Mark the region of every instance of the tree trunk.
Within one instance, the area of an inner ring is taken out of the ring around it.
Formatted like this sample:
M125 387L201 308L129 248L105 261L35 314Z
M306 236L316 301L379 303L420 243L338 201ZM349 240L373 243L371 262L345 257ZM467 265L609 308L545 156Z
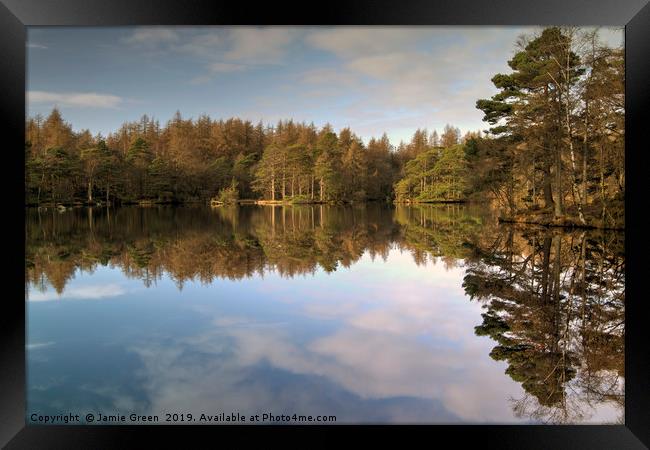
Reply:
M532 204L534 208L537 205L535 176L536 172L535 163L535 159L533 159L533 164L531 180L532 186Z
M314 198L314 186L315 178L312 174L311 178L310 197L312 201Z
M549 297L549 279L550 252L552 241L551 235L547 233L544 238L543 244L542 248L543 248L542 266L541 270L542 276L541 275L542 293L542 301L544 304L548 303Z
M516 211L516 206L514 196L514 181L515 180L511 179L507 186L506 194L508 205L509 210L511 215L514 215Z
M555 326L554 333L556 337L559 337L559 324L560 314L559 314L561 298L560 297L560 293L561 257L561 235L554 236L555 244L554 254L555 258L553 273L553 300L556 311L555 318L554 316Z
M552 190L551 173L550 168L550 164L546 163L545 164L542 171L543 175L542 187L544 198L544 207L549 208L554 207L554 202Z
M602 141L599 146L600 160L599 169L600 167L600 181L599 179L601 198L601 204L602 208L601 219L604 225L605 218L606 212L605 191L604 172L604 151Z
M41 187L42 186L45 179L45 173L43 173L41 178L41 182L39 184L37 194L37 202L40 206Z
M554 217L557 218L563 216L563 204L562 181L561 156L561 146L557 145L556 154L556 200L554 204Z
M583 198L580 190L577 185L577 172L574 149L569 107L569 98L567 93L565 123L571 162L571 186L574 199L577 197L577 206L579 219L582 224L586 224L583 212Z
M589 103L587 100L585 103L585 115L584 128L583 147L582 176L582 180L581 188L583 201L587 204L587 168L588 146L588 125L589 127L588 119Z

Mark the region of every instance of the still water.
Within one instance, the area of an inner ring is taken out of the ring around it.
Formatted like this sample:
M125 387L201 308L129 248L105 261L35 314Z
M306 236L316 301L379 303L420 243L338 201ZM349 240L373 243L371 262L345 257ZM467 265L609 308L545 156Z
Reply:
M158 415L161 424L168 413L197 424L204 413L209 423L225 423L225 416L266 417L265 423L281 423L267 415L336 416L335 423L622 423L624 410L624 235L620 232L554 230L498 224L493 215L479 206L311 206L171 207L26 211L27 416L69 414L144 415Z

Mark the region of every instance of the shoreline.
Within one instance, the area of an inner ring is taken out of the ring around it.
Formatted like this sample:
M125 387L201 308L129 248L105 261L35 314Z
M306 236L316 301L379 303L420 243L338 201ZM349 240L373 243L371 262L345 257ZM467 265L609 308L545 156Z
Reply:
M394 201L391 203L398 204L416 204L414 205L421 204L462 204L471 203L467 200L405 200L401 201Z
M498 223L534 225L549 228L575 229L596 230L625 231L625 227L614 227L610 226L606 227L587 223L588 224L581 224L574 221L570 221L559 223L548 219L542 220L538 220L527 218L517 218L497 217Z
M128 206L146 207L161 206L178 206L202 204L213 208L226 206L243 205L278 206L327 205L339 206L366 203L385 203L389 205L435 205L466 204L473 203L467 200L439 201L393 201L371 200L352 202L346 202L322 201L318 200L293 202L289 200L276 200L242 199L232 203L213 202L209 200L171 201L141 201L121 202L117 204L103 202L91 203L86 202L60 203L26 204L24 208L49 209L55 209L62 212L69 209L86 208L97 208ZM513 217L501 216L497 217L497 221L502 224L518 224L539 226L547 228L596 230L625 231L625 226L602 226L591 223L581 224L576 219L566 218L556 221L549 217L541 217L537 216L526 217Z

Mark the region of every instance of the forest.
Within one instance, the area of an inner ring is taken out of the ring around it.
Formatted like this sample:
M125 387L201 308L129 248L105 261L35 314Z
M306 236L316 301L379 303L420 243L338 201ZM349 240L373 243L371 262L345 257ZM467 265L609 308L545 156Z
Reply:
M625 172L624 167L624 51L601 44L596 31L551 26L535 35L521 37L514 45L513 57L508 61L511 73L493 75L492 82L498 92L489 99L479 99L476 103L490 129L462 134L458 128L448 124L441 133L418 128L409 142L392 145L386 134L364 141L348 127L335 131L329 123L322 126L286 119L272 125L235 118L215 120L206 115L186 120L179 111L165 124L146 115L137 121L124 123L120 129L105 136L93 135L88 129L75 132L56 107L47 117L36 115L27 119L25 153L25 197L27 206L175 203L198 202L235 203L244 199L278 203L351 203L369 201L410 203L483 201L498 209L502 221L527 222L549 225L624 229Z
M110 203L207 201L212 198L233 199L261 199L299 203L393 200L393 186L404 166L408 175L415 169L418 156L435 147L461 165L459 129L448 125L439 139L437 131L417 130L411 142L393 148L386 135L370 139L367 145L348 128L335 132L329 124L319 129L314 124L296 123L292 120L280 121L274 127L237 118L216 121L207 116L184 120L179 112L162 128L158 122L145 116L138 122L124 124L119 131L106 137L94 136L86 129L76 134L55 108L48 117L31 117L27 124L26 160L27 164L26 197L29 205L111 202ZM454 184L448 195L458 195L458 186Z

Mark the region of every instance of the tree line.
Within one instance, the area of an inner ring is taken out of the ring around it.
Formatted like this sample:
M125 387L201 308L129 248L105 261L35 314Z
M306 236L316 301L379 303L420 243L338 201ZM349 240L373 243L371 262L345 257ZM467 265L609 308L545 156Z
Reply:
M329 123L321 127L286 119L272 126L236 118L215 120L204 114L195 120L183 118L179 112L164 126L145 115L139 121L128 122L106 137L92 135L87 129L75 133L56 108L46 119L38 115L26 121L26 198L28 204L94 202L126 203L143 201L176 202L219 200L226 204L241 198L300 203L381 200L404 202L456 202L470 199L491 201L507 220L552 224L622 228L624 224L624 54L622 48L612 48L600 43L597 30L551 27L533 35L520 37L515 46L515 55L507 62L512 72L493 76L492 81L499 92L490 98L476 101L491 129L467 133L461 138L460 130L448 124L441 134L418 128L409 142L393 146L386 134L365 143L349 127L336 132Z
M271 126L239 119L215 120L204 114L196 120L183 119L179 112L164 126L145 115L139 121L124 123L119 130L106 136L92 135L87 129L75 133L56 107L46 118L39 115L27 119L25 153L26 165L25 196L29 205L111 202L124 203L143 201L203 201L214 197L253 198L299 202L338 202L392 199L393 185L403 165L414 153L415 142L393 146L386 135L370 139L366 144L348 128L335 132L329 123L319 129L315 125L285 120ZM414 139L425 131L417 130Z
M166 201L198 201L214 198L282 200L296 202L340 202L394 199L394 185L403 173L420 172L419 165L430 146L443 156L433 176L452 177L447 195L458 199L462 183L457 167L462 165L458 144L469 137L460 138L460 129L447 125L440 137L436 130L417 129L409 142L393 146L385 133L379 138L371 138L366 145L349 127L336 132L329 123L318 129L315 125L285 120L271 126L238 119L214 120L205 114L196 120L183 119L179 112L164 126L145 115L139 121L124 123L119 130L105 137L91 134L89 130L74 132L71 125L64 120L59 110L55 107L47 117L37 115L28 119L26 126L26 198L29 205L82 203L94 204L98 201L127 203L145 200ZM404 189L410 193L414 191L410 185ZM400 189L399 199L405 198Z
M29 205L107 202L127 203L145 200L160 201L203 201L213 198L224 200L259 199L300 203L393 200L394 186L406 164L430 144L440 148L460 143L460 131L448 124L440 137L436 131L416 130L410 142L393 146L385 133L379 138L371 138L366 145L349 127L336 132L329 123L318 129L313 123L297 123L292 120L280 121L273 126L233 118L226 120L214 120L204 114L196 120L182 118L179 112L164 126L145 115L139 121L124 123L119 130L104 137L100 135L93 136L88 130L74 132L71 125L64 120L59 110L55 107L45 119L39 115L29 118L26 124L26 198Z

